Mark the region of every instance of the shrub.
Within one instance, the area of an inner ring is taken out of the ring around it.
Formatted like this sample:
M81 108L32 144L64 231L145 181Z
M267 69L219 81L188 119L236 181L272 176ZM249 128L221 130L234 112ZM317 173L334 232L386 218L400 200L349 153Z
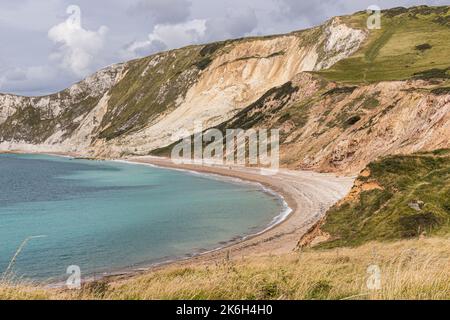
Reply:
M212 59L208 57L209 58L205 58L196 63L195 65L198 69L203 70L204 70L211 64L212 60Z
M346 121L346 125L349 126L351 126L355 124L361 120L361 117L358 115L354 116L353 116Z
M432 229L440 224L439 218L434 215L433 213L429 212L425 212L423 213L419 213L407 216L403 216L399 218L399 223L402 229L401 236L406 238L419 236L421 232Z
M429 69L422 72L416 73L412 76L416 79L423 79L425 80L437 78L444 78L442 79L450 78L450 76L447 72L450 68L443 69L433 68L434 69Z
M433 47L429 44L427 43L423 43L425 44L422 44L415 46L415 50L421 51L422 52L430 49Z
M353 91L358 87L354 86L349 86L351 87L337 87L330 90L323 94L323 96L338 94L348 94L353 93Z
M443 95L450 94L450 87L440 87L442 88L438 88L431 90L431 93L437 95Z

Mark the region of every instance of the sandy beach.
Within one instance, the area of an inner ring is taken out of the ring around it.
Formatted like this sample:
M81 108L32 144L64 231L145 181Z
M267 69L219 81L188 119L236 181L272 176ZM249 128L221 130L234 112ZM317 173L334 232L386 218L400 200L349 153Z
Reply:
M264 232L230 244L221 249L195 256L189 259L176 262L181 264L200 263L230 257L246 257L258 255L276 255L291 252L295 249L300 238L317 222L322 218L330 207L349 193L354 181L354 177L342 177L331 174L319 173L308 171L281 169L274 175L262 175L260 169L247 167L234 166L234 167L217 165L211 166L206 166L191 164L175 164L170 159L149 156L128 157L126 161L152 165L167 168L188 170L202 173L219 175L259 183L282 196L291 210L288 217Z

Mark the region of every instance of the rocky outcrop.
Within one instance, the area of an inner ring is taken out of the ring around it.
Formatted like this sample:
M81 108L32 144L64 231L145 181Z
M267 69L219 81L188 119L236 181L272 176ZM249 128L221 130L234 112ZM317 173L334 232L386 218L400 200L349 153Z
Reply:
M0 96L0 150L46 151L69 151L67 142L75 137L77 132L86 126L86 118L104 99L110 89L120 80L125 64L117 64L104 69L63 91L52 95L40 97L24 97L5 94ZM95 126L91 126L87 130L92 132Z

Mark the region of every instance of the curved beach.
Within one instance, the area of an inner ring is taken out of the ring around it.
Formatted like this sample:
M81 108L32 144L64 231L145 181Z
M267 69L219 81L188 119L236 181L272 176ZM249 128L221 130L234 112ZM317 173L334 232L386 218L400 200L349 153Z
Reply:
M246 257L258 255L276 255L290 252L294 250L300 238L316 223L322 218L331 206L347 195L353 185L354 177L344 177L326 173L318 173L310 171L304 171L281 169L274 175L262 175L259 168L221 166L217 165L211 166L205 166L193 164L175 164L170 159L150 156L128 157L128 162L152 165L160 167L185 170L228 177L237 178L241 180L259 183L277 193L284 199L291 210L290 214L278 223L255 235L247 237L240 241L233 241L222 248L191 257L192 258L170 262L170 264L183 264L202 263L231 257ZM161 268L167 263L150 269Z
M340 177L333 174L319 173L308 171L281 169L274 175L261 175L261 169L252 167L211 165L205 166L193 164L176 164L167 158L148 156L141 156L122 159L117 159L117 161L144 165L148 165L177 170L189 171L209 175L214 175L236 179L242 182L248 182L260 184L268 192L274 193L285 202L284 212L274 212L274 221L266 228L253 235L232 239L225 243L221 243L218 248L208 251L192 252L191 256L155 264L130 271L130 269L103 275L113 281L176 264L182 265L204 263L236 257L248 257L260 255L277 255L291 252L296 246L300 238L315 224L324 217L327 210L335 203L347 195L353 185L354 177ZM81 157L75 154L45 153L57 156Z

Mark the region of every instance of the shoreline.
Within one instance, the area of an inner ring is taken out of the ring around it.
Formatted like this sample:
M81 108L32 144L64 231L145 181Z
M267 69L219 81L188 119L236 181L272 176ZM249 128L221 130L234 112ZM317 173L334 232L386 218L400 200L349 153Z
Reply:
M170 159L151 156L138 156L117 160L137 164L145 164L168 169L190 171L190 172L238 179L244 182L256 183L276 194L284 201L291 210L282 220L259 232L237 240L232 239L221 247L187 257L151 265L146 268L118 275L106 276L105 278L113 282L117 282L154 271L174 266L184 266L213 263L220 260L266 255L277 255L291 252L295 249L300 238L323 217L329 208L347 195L353 185L355 177L338 176L334 174L282 169L273 176L262 176L258 168L234 166L234 167L216 165L212 166L206 166L194 164L174 164Z
M210 179L215 179L229 183L243 184L256 186L263 192L275 197L281 204L281 209L276 216L274 216L272 220L264 229L252 234L243 235L241 239L243 241L251 237L259 235L275 227L279 224L288 219L293 210L289 205L282 194L278 193L268 186L256 181L246 180L236 177L222 174L202 172L197 170L192 169L178 168L159 165L147 162L117 159L119 160L111 160L111 161L128 164L150 166L155 168L185 172L194 175L200 175ZM167 161L170 161L170 159L159 157L161 158L156 157L155 159ZM214 251L221 248L209 250ZM202 167L210 167L206 166L202 165ZM226 242L233 242L231 240Z
M259 168L235 166L184 164L174 164L170 159L150 156L136 156L119 159L110 159L114 161L140 165L148 165L165 169L187 171L193 174L204 174L211 177L236 179L241 183L247 183L258 184L261 189L277 197L283 205L283 209L266 228L253 234L229 240L220 247L202 252L194 252L184 257L176 257L166 261L144 264L139 266L114 270L109 274L105 272L100 278L113 282L121 281L140 275L171 266L184 266L194 264L205 264L235 257L248 257L266 255L277 255L291 252L295 249L300 238L318 221L322 219L328 208L347 195L353 185L354 177L337 176L333 174L281 169L275 175L269 176L261 175ZM78 158L80 155L65 153L41 152L27 152L13 151L8 153L48 154L46 155ZM84 282L99 280L96 276L92 280L89 276Z

